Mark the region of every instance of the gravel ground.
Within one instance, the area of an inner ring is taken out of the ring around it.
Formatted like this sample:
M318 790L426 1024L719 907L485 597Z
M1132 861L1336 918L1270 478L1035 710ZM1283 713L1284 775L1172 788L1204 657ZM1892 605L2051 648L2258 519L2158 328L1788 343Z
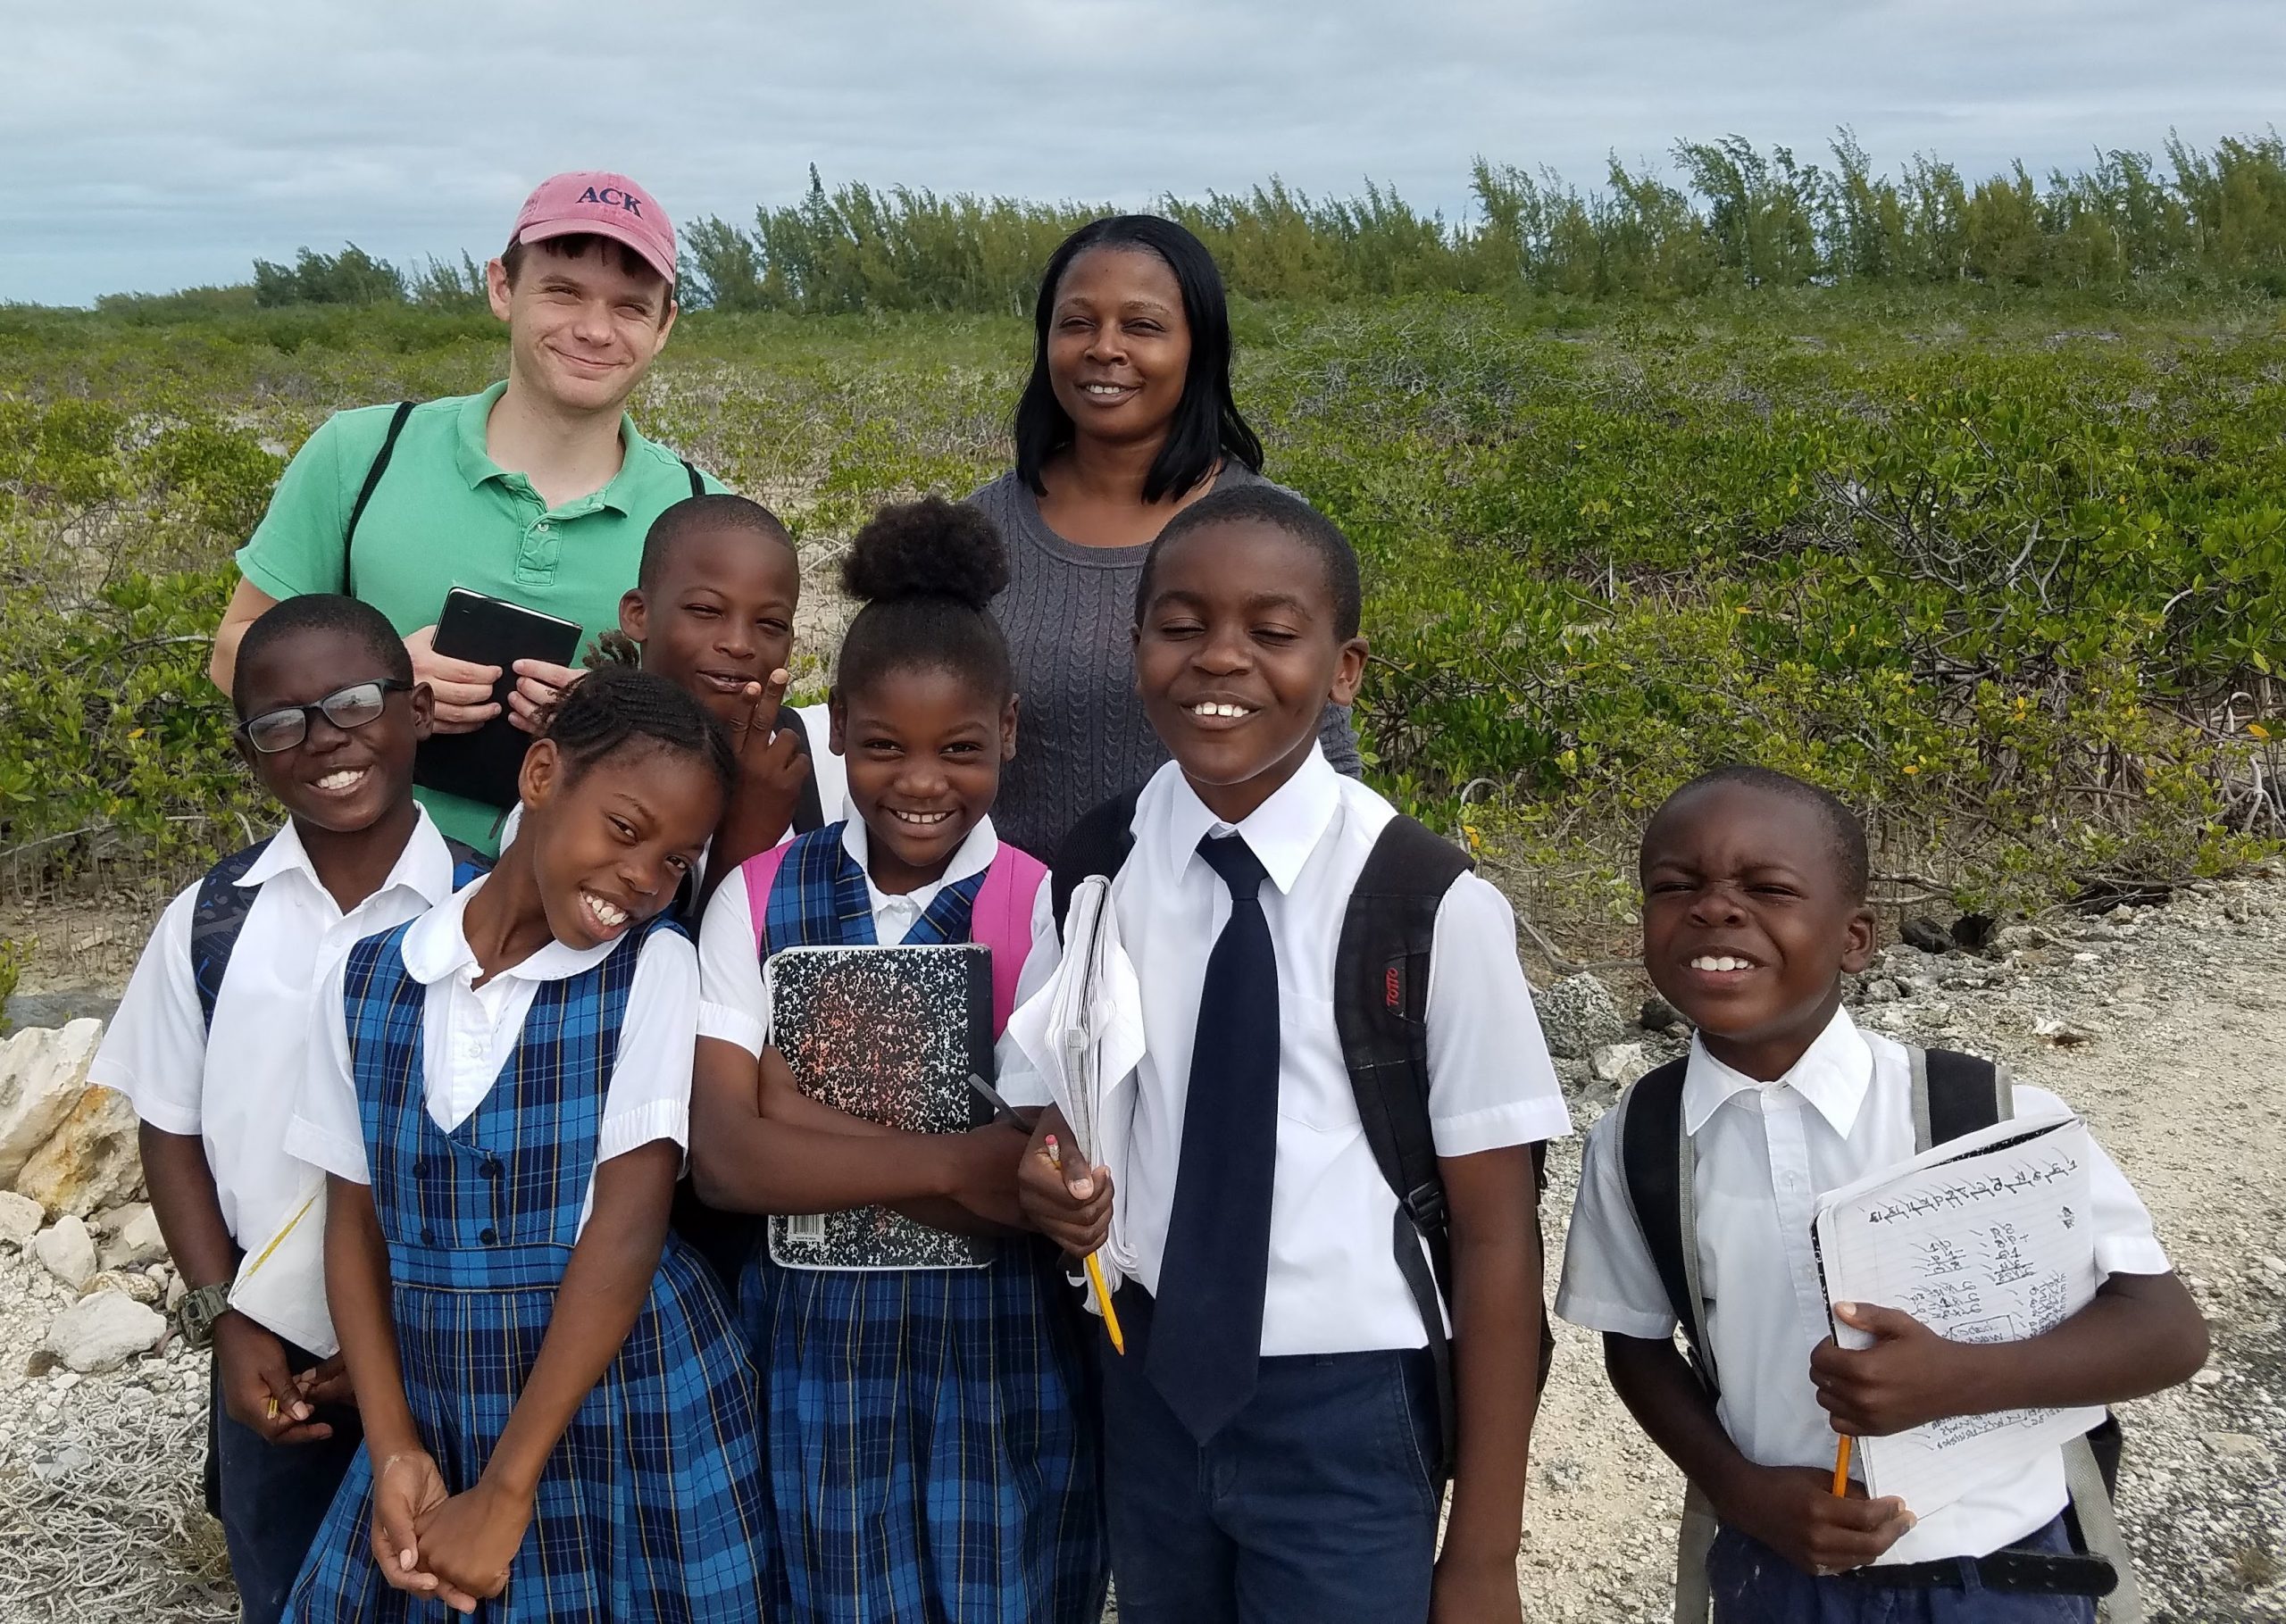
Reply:
M2281 1056L2286 1032L2286 884L2248 882L2197 888L2164 909L2010 931L2008 950L1989 958L1892 948L1866 979L1861 1016L1896 1035L1998 1054L2078 1107L2138 1187L2215 1330L2215 1360L2191 1386L2123 1408L2128 1443L2122 1508L2156 1624L2286 1620L2286 1489L2280 1470L2286 1433L2286 1132L2282 1132ZM183 1624L234 1617L214 1525L196 1509L206 1374L203 1357L172 1347L109 1376L28 1375L34 1348L69 1295L33 1262L0 1244L0 1624ZM1559 1360L1539 1423L1520 1570L1528 1619L1664 1620L1680 1481L1610 1395L1592 1338L1562 1326ZM1551 1256L1557 1255L1577 1167L1576 1140L1556 1153L1548 1206ZM1611 1102L1608 1088L1581 1083L1573 1103L1582 1129Z

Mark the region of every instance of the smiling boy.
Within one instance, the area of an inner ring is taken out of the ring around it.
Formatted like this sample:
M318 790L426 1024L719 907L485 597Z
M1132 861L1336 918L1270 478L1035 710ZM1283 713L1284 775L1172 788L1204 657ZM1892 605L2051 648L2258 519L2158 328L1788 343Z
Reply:
M471 730L496 714L496 669L437 654L431 641L446 590L460 586L576 622L592 637L613 627L652 521L671 504L719 486L638 432L623 406L663 348L677 320L675 232L655 198L624 176L586 171L551 177L528 197L501 254L487 265L488 304L509 331L509 377L477 396L340 412L319 428L288 466L263 521L237 557L243 577L217 630L210 674L227 691L245 629L278 601L308 593L344 593L380 607L396 627L435 699L434 728L441 734ZM489 851L500 810L425 789L417 792L446 833ZM530 730L536 712L574 672L543 662L520 662L508 704L514 721Z
M1117 1298L1127 1352L1101 1360L1108 1520L1122 1618L1138 1624L1270 1620L1469 1624L1521 1617L1516 1565L1540 1322L1534 1145L1569 1129L1516 954L1513 916L1499 893L1372 791L1334 772L1317 742L1323 708L1353 700L1365 663L1356 559L1339 529L1296 496L1260 486L1209 495L1172 520L1143 565L1134 613L1137 684L1152 726L1174 757L1127 804L1110 896L1120 939L1139 979L1144 1037L1123 1165L1095 1168L1049 1149L1075 1143L1059 1112L1045 1111L1018 1186L1029 1218L1075 1256L1104 1245L1115 1203L1129 1278ZM1406 1088L1435 1149L1435 1198L1414 1189L1402 1219L1343 1053L1350 1003L1379 1003L1337 981L1338 952L1369 865L1390 836L1443 853L1442 890L1418 897L1435 921L1420 1004L1426 1073L1381 1085L1390 1115ZM1026 993L1046 984L1061 958L1056 920L1043 917L1024 976ZM1001 1091L1018 1103L1048 1103L1040 1078L1006 1055ZM1442 1417L1437 1355L1449 1323L1452 1415ZM1426 1302L1414 1285L1443 1244L1450 1262ZM1448 1471L1452 1507L1440 1554L1438 1515ZM1057 874L1110 872L1064 854Z
M317 1175L285 1153L285 1125L305 1069L310 1001L325 969L360 938L402 923L450 895L462 862L410 794L414 746L429 728L431 701L390 624L368 604L318 594L283 604L247 633L234 675L238 750L288 816L283 827L180 892L159 920L89 1074L128 1095L141 1119L140 1151L156 1218L188 1293L179 1323L194 1346L212 1338L214 1353L213 1456L221 1516L246 1620L263 1624L279 1617L290 1583L362 1436L338 1357L322 1360L230 1305L229 1291L241 1257L278 1236L317 1186ZM297 1293L323 1321L322 1288L313 1261Z
M1845 1351L1831 1336L1810 1233L1819 1195L1915 1154L1915 1058L1901 1044L1856 1028L1843 1007L1843 976L1864 970L1875 946L1865 837L1853 813L1827 791L1768 770L1734 766L1686 784L1654 815L1640 845L1645 966L1655 987L1697 1027L1678 1102L1688 1154L1706 1337L1696 1371L1672 1341L1678 1320L1631 1191L1623 1145L1633 1111L1652 1109L1654 1074L1597 1124L1589 1139L1556 1309L1603 1336L1610 1379L1638 1420L1710 1504L1721 1528L1703 1564L1717 1624L2060 1624L2093 1618L2088 1596L2019 1587L2020 1571L2065 1550L2065 1470L2056 1449L2032 1450L1956 1502L1921 1518L1898 1498L1832 1494L1836 1435L1885 1436L1940 1418L2032 1407L2109 1404L2188 1379L2206 1356L2206 1331L2189 1295L2169 1270L2146 1212L2112 1162L2098 1151L2091 1217L2100 1288L2091 1303L2043 1337L1982 1346L1947 1342L1898 1309L1837 1303L1835 1316L1874 1338L1871 1347ZM2020 1085L2012 1095L2015 1115L2062 1111L2054 1095Z

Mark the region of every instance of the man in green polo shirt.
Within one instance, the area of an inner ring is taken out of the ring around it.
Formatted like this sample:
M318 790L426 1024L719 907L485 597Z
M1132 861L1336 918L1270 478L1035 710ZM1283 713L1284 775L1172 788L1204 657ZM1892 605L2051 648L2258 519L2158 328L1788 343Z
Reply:
M237 556L242 577L217 632L210 675L227 693L245 628L283 597L346 591L380 608L405 638L417 678L431 686L438 731L470 731L494 716L496 669L438 655L430 645L446 593L458 586L580 623L588 639L616 624L619 598L636 583L643 537L661 511L695 491L723 488L639 434L622 407L663 346L676 318L674 232L655 199L622 175L581 171L545 181L524 204L504 254L487 266L490 306L510 330L509 377L480 395L424 402L405 413L361 512L356 510L399 411L385 404L338 412L318 429L287 467L263 521ZM418 794L444 833L490 852L501 810L422 788ZM530 730L538 707L578 673L539 662L518 662L511 720Z

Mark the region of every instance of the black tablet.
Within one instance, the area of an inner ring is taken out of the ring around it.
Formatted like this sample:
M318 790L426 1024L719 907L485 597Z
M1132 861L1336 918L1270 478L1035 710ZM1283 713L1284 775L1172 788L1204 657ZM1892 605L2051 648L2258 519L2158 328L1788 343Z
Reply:
M492 695L502 712L472 732L435 735L420 744L413 775L418 785L504 809L515 804L521 764L532 737L513 724L506 702L516 683L513 662L528 659L570 666L578 651L582 631L579 624L461 587L451 589L438 615L433 645L437 654L502 669Z

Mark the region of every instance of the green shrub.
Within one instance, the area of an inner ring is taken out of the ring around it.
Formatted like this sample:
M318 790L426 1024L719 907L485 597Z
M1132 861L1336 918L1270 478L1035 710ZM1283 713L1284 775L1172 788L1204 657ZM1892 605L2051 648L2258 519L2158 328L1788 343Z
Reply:
M1831 783L1869 815L1898 887L1998 906L2046 904L2090 880L2219 872L2279 836L2280 669L2286 644L2286 336L2261 295L1785 286L1803 178L1718 150L1740 169L1736 229L1719 252L1765 268L1762 287L1657 304L1436 293L1357 306L1240 302L1239 396L1270 446L1269 473L1321 503L1356 539L1367 570L1372 661L1360 720L1377 781L1447 827L1464 817L1489 854L1577 908L1624 911L1632 832L1664 793L1706 766L1749 757ZM203 669L232 577L227 555L256 521L285 453L337 405L476 388L501 365L500 329L487 313L387 305L224 312L167 326L131 313L0 312L0 847L9 884L53 887L120 860L174 878L266 822ZM643 427L778 509L820 562L880 503L932 489L959 496L1006 465L1006 419L1030 356L1022 317L696 312L635 404ZM1852 204L1881 263L1972 250L1904 231L1876 188ZM1688 249L1698 238L1647 230L1606 272L1626 278ZM1398 240L1413 229L1388 207L1357 229ZM2106 182L2123 208L2149 204L2126 172Z

